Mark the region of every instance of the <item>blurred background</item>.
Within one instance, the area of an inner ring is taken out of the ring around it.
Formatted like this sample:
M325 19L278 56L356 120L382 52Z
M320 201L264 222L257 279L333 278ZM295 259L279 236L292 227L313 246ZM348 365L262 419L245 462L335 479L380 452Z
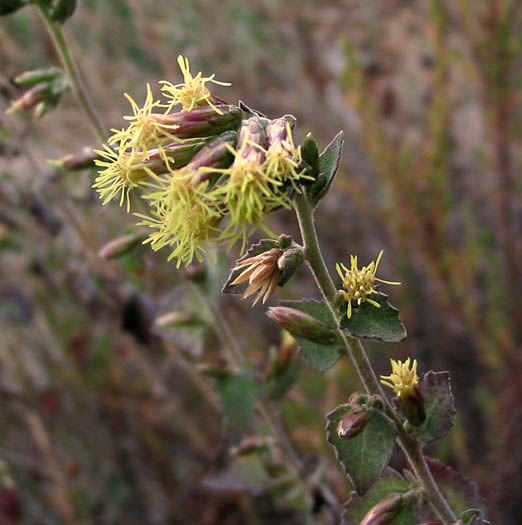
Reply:
M329 267L353 253L366 265L384 248L381 276L404 284L388 290L410 334L400 345L370 345L369 351L379 373L387 373L389 358L416 357L420 370L450 370L458 414L452 433L427 451L476 481L489 504L491 523L520 524L522 512L522 192L521 166L522 6L519 0L220 0L83 0L64 30L105 128L122 127L130 110L123 91L142 103L147 81L158 94L157 80L181 81L175 57L181 53L190 59L192 68L233 84L214 91L229 102L243 101L273 118L289 112L297 117L300 139L310 130L323 147L342 128L346 137L341 168L334 187L317 212L318 229ZM271 352L281 344L281 333L265 318L264 309L218 293L238 252L226 254L207 271L205 298L185 273L166 261L169 252L154 252L139 245L116 260L104 261L97 254L104 244L133 230L134 218L115 205L102 206L91 188L95 170L65 172L46 162L99 144L71 93L43 119L4 112L22 92L11 79L26 70L60 64L36 8L25 8L0 21L0 178L0 516L5 524L300 523L298 499L267 490L266 474L245 463L240 472L230 466L229 439L211 379L196 370L202 365L219 365L220 344L201 304L211 302L230 323L247 356L262 370ZM323 460L330 485L341 501L351 492L324 436L324 416L360 385L347 359L323 374L302 366L299 379L281 402L283 421L301 455ZM272 300L317 297L313 281L302 268ZM299 237L293 214L284 210L270 217L270 228ZM154 319L173 310L195 320L177 328L158 327ZM259 423L254 418L243 435L253 434Z

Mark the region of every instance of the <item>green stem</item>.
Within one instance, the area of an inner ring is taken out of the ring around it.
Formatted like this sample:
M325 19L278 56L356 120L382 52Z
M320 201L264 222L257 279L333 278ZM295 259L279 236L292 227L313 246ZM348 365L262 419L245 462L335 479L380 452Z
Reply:
M71 83L72 88L97 137L101 142L105 142L106 137L100 120L89 97L86 89L82 81L76 64L70 53L61 28L61 24L50 19L48 14L45 9L39 6L42 15L48 30L61 61Z
M339 329L339 335L357 371L367 393L379 393L387 405L388 411L395 421L399 434L397 438L398 442L405 454L412 470L421 485L425 496L435 512L445 525L454 523L456 518L432 476L423 454L421 443L403 430L403 421L386 396L371 364L360 339L352 337L347 337L343 330ZM336 320L339 316L335 304L336 288L325 264L319 244L313 216L313 209L304 193L296 197L295 208L298 219L304 246L305 259L329 309Z

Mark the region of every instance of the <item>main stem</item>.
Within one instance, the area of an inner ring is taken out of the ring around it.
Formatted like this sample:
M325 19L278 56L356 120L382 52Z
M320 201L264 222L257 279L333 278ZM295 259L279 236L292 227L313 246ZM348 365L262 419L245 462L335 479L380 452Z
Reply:
M62 31L60 23L50 19L46 10L40 7L40 10L55 47L60 57L60 59L71 83L72 88L96 135L100 142L105 142L106 137L100 120L89 97L86 89L81 79L77 66L70 53Z
M339 335L358 373L366 392L370 394L379 393L388 407L388 411L396 422L399 434L397 438L398 442L405 454L409 464L421 485L425 496L438 516L445 525L450 525L457 519L444 497L434 479L424 458L421 443L403 430L402 420L384 393L361 342L358 338L348 336L339 328ZM339 316L334 303L336 293L336 288L328 271L322 255L315 227L312 207L304 193L296 198L295 207L298 219L304 247L305 258L325 302L336 320Z

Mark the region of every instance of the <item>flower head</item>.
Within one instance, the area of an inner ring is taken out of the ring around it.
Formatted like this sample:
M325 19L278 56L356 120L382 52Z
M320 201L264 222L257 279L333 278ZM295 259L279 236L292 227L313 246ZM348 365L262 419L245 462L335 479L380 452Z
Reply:
M196 139L179 144L175 143L152 150L130 149L118 149L114 150L104 144L104 150L93 150L100 157L93 162L102 169L99 173L93 186L97 190L105 205L118 196L120 206L125 203L128 211L130 210L130 191L139 186L143 186L148 178L156 179L158 175L163 174L186 165L197 152L208 142L204 139Z
M230 148L234 155L234 160L230 168L210 170L227 176L212 190L216 198L222 201L229 215L228 226L222 233L220 238L229 240L231 244L242 238L244 247L249 231L261 224L266 214L279 207L289 207L289 198L281 190L283 183L278 175L267 171L265 167L267 140L265 129L257 117L253 117L243 122L238 139L237 149Z
M231 84L214 80L215 75L213 74L209 77L203 77L200 71L195 77L191 75L188 59L180 55L177 60L185 81L181 84L174 85L166 80L160 82L163 86L161 89L163 94L169 101L167 106L169 111L177 105L181 105L184 110L189 111L198 106L205 105L211 106L216 113L221 114L221 111L215 103L221 103L221 101L211 93L206 85L208 82L223 86L228 86Z
M410 357L403 362L391 359L392 370L392 374L388 376L381 376L381 383L393 389L399 398L406 398L412 395L418 387L419 382L419 378L417 374L417 361L414 359L412 364Z
M263 305L268 300L275 291L279 283L281 275L278 265L278 260L283 254L283 250L274 248L258 255L239 260L233 270L242 270L241 274L230 284L235 285L240 284L248 280L249 284L242 296L243 299L257 293L257 295L252 305L253 306L262 298Z
M368 265L359 269L357 256L352 255L350 258L351 262L351 267L349 270L343 263L337 263L336 266L337 271L342 280L343 289L338 292L348 301L347 308L347 317L351 319L352 311L352 301L359 305L364 301L368 302L374 306L379 308L380 304L368 296L377 292L374 285L378 282L393 285L398 285L401 283L387 281L377 278L376 274L383 252L381 249L376 261L373 261Z

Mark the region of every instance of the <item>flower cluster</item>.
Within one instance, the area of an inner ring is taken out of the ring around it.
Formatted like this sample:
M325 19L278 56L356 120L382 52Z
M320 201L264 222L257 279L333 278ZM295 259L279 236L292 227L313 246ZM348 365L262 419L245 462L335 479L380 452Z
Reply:
M336 269L342 280L343 289L338 291L341 296L347 301L347 317L351 319L352 313L352 301L358 306L365 301L380 309L380 304L371 298L371 294L379 293L375 288L376 282L392 285L400 285L401 283L387 281L377 278L376 273L383 253L382 249L376 260L372 262L368 265L359 269L357 256L352 255L350 258L351 264L350 270L342 263L336 263Z
M155 251L168 246L171 250L170 259L174 258L179 264L189 265L195 257L200 260L212 241L230 245L242 238L244 247L248 234L262 223L266 214L278 208L290 206L293 192L299 191L299 183L306 179L300 147L295 145L292 132L296 119L287 115L277 119L269 120L225 102L211 93L207 84L229 85L201 75L192 76L187 59L180 56L178 60L184 79L184 83L175 85L161 81L163 99L155 101L149 85L142 108L127 94L133 114L124 118L130 123L126 128L115 130L103 150L96 151L100 158L95 162L101 168L94 184L104 204L116 199L130 211L133 191L138 189L148 209L145 213L136 214L143 220L138 223L153 230L146 240Z

